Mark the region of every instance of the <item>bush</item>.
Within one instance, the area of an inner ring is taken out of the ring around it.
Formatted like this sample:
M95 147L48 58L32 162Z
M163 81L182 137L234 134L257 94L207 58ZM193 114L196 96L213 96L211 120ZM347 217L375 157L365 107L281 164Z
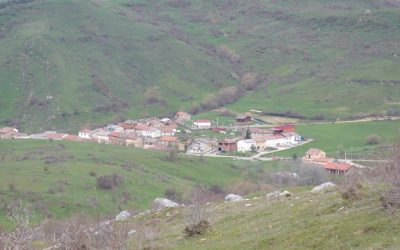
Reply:
M210 227L210 223L206 220L203 220L193 225L190 225L186 226L184 231L186 236L191 236L204 234L209 228Z
M382 140L382 138L380 136L376 135L371 135L367 137L366 140L366 144L369 145L373 145L380 144Z
M116 174L112 174L114 175L109 175L101 176L96 179L97 185L100 189L107 190L113 189L114 187L119 186L122 182L122 177Z

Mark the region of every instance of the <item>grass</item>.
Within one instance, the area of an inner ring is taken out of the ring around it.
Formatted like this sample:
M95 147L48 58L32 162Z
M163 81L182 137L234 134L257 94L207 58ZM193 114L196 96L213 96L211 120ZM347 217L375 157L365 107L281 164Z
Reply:
M7 207L11 206L15 201L20 200L31 203L41 216L50 216L58 218L66 217L78 213L86 213L93 216L111 214L117 214L121 209L140 210L149 208L154 198L162 196L167 188L172 188L184 195L190 188L197 184L223 186L243 180L243 173L249 174L260 169L271 170L276 169L275 163L252 163L222 159L190 157L179 155L177 159L170 160L166 153L124 147L86 143L80 143L19 140L0 140L0 200L3 205L0 209L0 223L5 226ZM106 191L99 189L96 184L96 177L91 176L92 171L98 176L114 174L121 176L123 180L122 184L112 190ZM9 184L14 185L15 191L9 191Z
M269 203L263 197L259 200L252 200L235 203L216 203L208 207L210 212L211 230L203 235L192 237L184 237L182 231L184 227L184 211L172 212L165 212L151 215L141 219L155 222L159 231L158 237L150 242L153 247L161 246L166 249L379 249L396 248L400 247L400 240L396 232L400 229L398 218L398 212L392 215L382 209L377 197L365 197L360 200L350 203L342 200L339 194L335 193L316 195L311 195L306 191L299 191L293 195L298 198L294 198L277 203ZM246 208L245 204L252 204Z
M336 124L332 123L330 124L298 125L295 131L306 138L311 138L315 140L299 147L275 153L273 155L282 156L291 156L295 154L298 156L302 156L310 147L318 148L324 150L331 157L339 156L340 158L344 158L344 152L347 152L347 157L364 158L375 158L380 156L378 155L373 155L375 150L381 145L392 142L400 138L400 121L398 120L394 121L387 120L383 121L358 122L350 123ZM379 135L383 140L380 145L366 145L366 138L373 134Z
M327 118L342 118L361 113L383 112L391 107L399 109L400 95L398 89L399 70L398 49L395 44L399 39L399 10L386 2L378 4L368 1L336 1L334 8L329 1L311 1L295 3L279 2L270 0L238 1L232 5L222 2L191 1L189 6L171 5L170 1L151 2L145 1L65 1L45 0L11 6L0 10L0 24L2 28L0 48L0 74L2 81L0 89L0 125L13 124L28 132L47 129L68 130L74 132L83 127L102 125L117 120L155 115L166 115L180 109L189 110L192 105L200 103L207 94L216 92L223 87L240 84L240 76L249 71L256 72L265 79L256 90L247 92L242 98L226 107L236 112L243 112L253 109L272 111L294 111L309 117L322 114ZM158 86L162 103L148 104L142 95L151 86ZM232 62L214 51L223 45L242 58L240 62ZM372 10L370 15L363 14L366 9Z

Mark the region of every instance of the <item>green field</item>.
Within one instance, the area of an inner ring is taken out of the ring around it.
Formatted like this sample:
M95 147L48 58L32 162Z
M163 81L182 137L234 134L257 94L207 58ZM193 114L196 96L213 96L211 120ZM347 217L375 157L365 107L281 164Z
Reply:
M382 145L388 144L400 139L400 120L393 121L387 120L384 121L357 122L351 123L337 124L333 123L329 124L303 125L296 126L296 132L305 137L313 139L314 141L298 147L280 152L275 153L274 155L281 156L292 156L295 154L298 156L303 156L306 151L311 147L322 149L331 157L345 158L344 152L346 152L348 158L375 158L380 157L378 152L375 151ZM371 135L379 135L382 139L379 145L366 145L366 138Z
M278 165L269 163L253 163L236 161L220 158L207 158L189 157L180 155L175 159L170 159L169 154L124 147L86 143L78 143L19 140L0 140L0 200L3 205L0 209L0 224L6 224L7 220L5 216L8 208L19 199L30 203L44 216L66 217L76 213L88 213L92 215L105 215L116 214L120 209L138 210L149 209L154 198L162 196L167 188L171 188L184 195L190 188L197 184L225 186L245 179L244 174L248 174L258 168L275 170ZM123 178L122 184L111 190L100 190L96 184L96 176L115 174ZM91 177L91 171L97 175Z
M400 10L398 4L391 1L380 2L359 0L320 1L314 0L291 2L273 0L197 1L176 0L160 1L125 0L111 1L46 0L14 5L0 9L0 125L14 125L28 132L47 129L61 129L74 132L84 127L95 126L130 118L169 114L180 109L188 110L203 103L205 95L214 94L224 87L244 85L246 81L241 78L250 72L257 73L255 84L239 100L226 106L237 113L255 109L270 111L293 111L308 117L323 115L326 119L343 118L362 113L384 113L388 108L400 109L398 42L400 38Z

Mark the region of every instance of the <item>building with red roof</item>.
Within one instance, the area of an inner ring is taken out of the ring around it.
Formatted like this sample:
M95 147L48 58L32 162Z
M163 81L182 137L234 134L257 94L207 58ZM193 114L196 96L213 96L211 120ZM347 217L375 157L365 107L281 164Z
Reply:
M333 173L342 174L347 172L347 171L353 166L347 163L337 162L328 162L324 164L324 168L328 170L329 172Z
M0 139L8 139L13 138L19 134L19 133L18 129L10 127L5 127L0 129Z

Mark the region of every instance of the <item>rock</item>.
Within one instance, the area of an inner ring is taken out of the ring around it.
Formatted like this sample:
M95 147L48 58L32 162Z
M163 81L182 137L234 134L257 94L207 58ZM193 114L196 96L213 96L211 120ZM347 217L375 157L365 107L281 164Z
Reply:
M132 230L128 232L128 236L130 236L136 233L138 231L134 230Z
M179 204L168 199L164 198L156 198L153 202L153 206L152 204L153 209L158 210L164 209L167 208L174 208L179 206Z
M131 216L131 214L127 211L123 211L121 212L116 216L116 220L118 221L125 220Z
M233 194L230 194L226 196L225 199L226 201L233 202L242 201L243 199L241 196Z
M244 205L246 206L244 207L249 207L253 205L249 203L248 203Z
M280 193L280 196L285 197L291 197L292 195L292 193L288 191L282 191L284 192Z
M287 191L279 192L280 191L277 191L273 192L266 194L266 199L271 200L279 200L280 198L287 197L291 197L293 194L291 192Z
M324 183L318 186L314 187L311 191L311 193L319 193L327 191L329 191L336 188L336 184L335 184L331 182L327 182L325 183Z

